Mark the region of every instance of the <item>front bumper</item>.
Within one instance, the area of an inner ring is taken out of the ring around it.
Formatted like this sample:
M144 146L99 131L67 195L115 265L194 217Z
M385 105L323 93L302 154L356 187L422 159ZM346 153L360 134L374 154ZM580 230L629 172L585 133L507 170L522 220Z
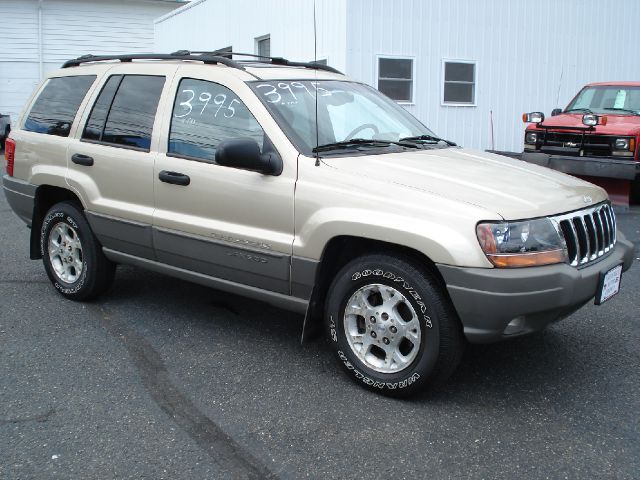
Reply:
M6 173L3 177L3 190L9 204L13 210L27 225L31 225L36 192L37 186L21 180L8 176Z
M618 231L616 245L608 255L595 263L582 268L577 268L564 264L515 269L481 268L471 268L437 265L446 283L448 291L463 325L465 335L471 343L488 343L529 333L543 329L550 323L566 317L595 297L600 276L618 264L623 264L623 272L629 268L633 260L633 245ZM513 325L508 325L517 318Z
M545 153L529 152L525 151L522 155L522 160L569 174L596 177L602 177L633 181L640 172L640 162L634 160L630 160L614 158L570 156L564 155L556 155Z

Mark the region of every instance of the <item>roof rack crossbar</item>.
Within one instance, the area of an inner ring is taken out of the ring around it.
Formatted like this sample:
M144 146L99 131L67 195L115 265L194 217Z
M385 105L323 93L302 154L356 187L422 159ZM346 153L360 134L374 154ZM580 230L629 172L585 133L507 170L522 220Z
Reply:
M263 63L270 63L276 65L297 67L301 67L326 71L339 74L343 74L333 67L315 62L299 62L291 61L281 57L274 57L254 54L229 51L180 51L180 53L188 53L192 54L228 56L228 58L233 55L238 56L269 60Z
M61 68L75 67L85 63L117 60L121 62L130 62L134 60L184 60L199 61L208 64L222 64L229 67L241 70L245 70L244 66L228 58L218 55L209 54L195 55L185 50L183 50L170 54L133 54L97 56L89 54L68 61L63 64Z

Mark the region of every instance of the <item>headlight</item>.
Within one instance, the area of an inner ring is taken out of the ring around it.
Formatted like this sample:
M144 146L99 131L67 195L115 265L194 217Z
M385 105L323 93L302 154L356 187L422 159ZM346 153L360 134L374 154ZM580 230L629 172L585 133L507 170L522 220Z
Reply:
M525 143L528 144L535 144L537 140L538 135L537 132L527 132L525 135Z
M616 138L616 150L629 150L629 139L627 138Z
M615 140L615 149L618 150L629 150L630 140L629 138L619 138Z
M594 114L585 114L582 118L582 123L587 126L591 127L595 127L597 125L607 125L608 121L608 117Z
M545 118L544 114L541 112L532 112L530 113L524 113L522 116L523 122L528 123L534 123L538 124L543 122Z
M563 238L552 221L546 218L514 222L490 222L477 224L476 232L481 247L488 259L497 267L507 268L536 266L568 262L567 248Z

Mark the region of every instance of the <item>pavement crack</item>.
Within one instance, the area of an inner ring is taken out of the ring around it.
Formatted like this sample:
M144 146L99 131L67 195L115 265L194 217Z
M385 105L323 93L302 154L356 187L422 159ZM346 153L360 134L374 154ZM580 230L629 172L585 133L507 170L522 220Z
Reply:
M274 479L278 477L227 434L215 423L198 409L196 405L174 385L160 355L147 340L140 335L124 321L112 317L100 305L93 305L91 309L97 309L101 321L108 332L125 346L140 376L144 386L152 398L161 409L206 452L213 461L234 478L249 479Z
M47 411L41 414L24 417L20 418L0 419L0 425L11 424L18 424L32 422L37 422L42 423L48 421L50 417L56 413L56 409L52 408Z

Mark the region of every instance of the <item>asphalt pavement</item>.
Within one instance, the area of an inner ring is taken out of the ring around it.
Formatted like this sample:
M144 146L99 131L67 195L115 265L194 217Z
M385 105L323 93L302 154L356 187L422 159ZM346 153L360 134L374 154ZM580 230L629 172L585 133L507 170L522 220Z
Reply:
M308 478L321 479L514 479L640 479L640 260L623 276L621 293L600 307L590 305L542 333L494 345L470 346L459 369L440 391L408 400L392 400L364 390L345 377L324 341L300 345L302 317L257 302L131 267L119 266L113 290L94 303L73 303L58 295L46 277L41 262L28 260L29 231L0 197L0 479L90 479L133 478L164 479ZM618 215L619 226L633 242L640 243L640 208Z

